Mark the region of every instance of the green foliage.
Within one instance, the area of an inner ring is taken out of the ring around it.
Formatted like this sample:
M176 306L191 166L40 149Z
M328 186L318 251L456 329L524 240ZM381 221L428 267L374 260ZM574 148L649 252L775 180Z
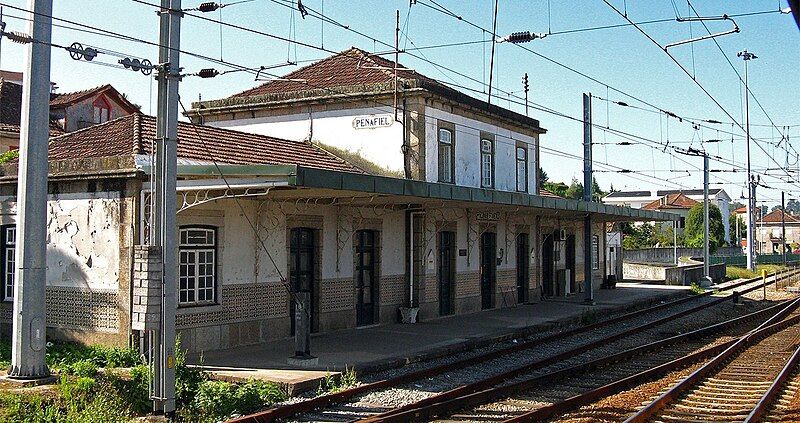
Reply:
M755 271L740 267L730 266L726 266L726 278L731 279L750 279L761 276L762 270L766 270L768 275L786 269L781 265L764 264L762 265L757 265Z
M703 202L693 206L689 211L686 220L684 234L686 247L702 248L704 244L704 211ZM714 253L718 247L724 245L724 226L721 213L718 207L713 204L709 204L709 252Z
M342 391L357 385L358 384L358 380L356 372L354 368L345 367L345 371L341 373L338 377L336 377L329 373L322 379L317 391L318 395L329 393L334 393Z
M59 369L65 366L69 366L80 361L90 361L94 363L96 367L131 367L140 364L142 360L138 352L132 348L128 348L112 347L100 345L89 345L89 346L73 343L54 343L47 346L47 357L48 365L54 368Z
M598 321L598 316L596 311L592 309L585 309L582 313L580 319L580 323L585 326L593 324Z
M555 182L543 182L543 188L548 191L558 196L562 197L566 197L566 192L569 187L565 184L561 182L553 183Z
M651 248L654 244L655 226L649 223L645 223L636 225L629 222L623 222L620 224L623 235L623 248L626 250L645 248Z
M92 360L84 359L69 363L62 364L59 370L59 374L72 375L83 377L94 377L98 371L98 367Z
M118 422L130 420L133 416L128 400L116 387L120 379L113 375L100 375L96 378L61 375L54 394L1 392L0 397L0 422L41 422L64 423Z
M8 163L9 162L18 158L19 156L19 150L10 150L6 152L1 154L0 155L0 164Z
M227 418L234 414L246 414L254 412L285 399L286 395L277 384L263 381L251 380L238 385L222 381L207 380L200 383L193 403L190 408L193 414L183 414L187 420L218 420Z
M208 379L207 375L200 368L188 366L186 362L186 351L181 348L181 341L179 336L176 340L175 355L176 383L176 400L178 407L190 407L196 393L199 389L200 385Z
M542 169L544 168L539 167L539 176L538 180L543 187L545 183L549 182L549 175Z
M689 292L693 295L699 295L705 293L705 289L695 282L692 282L690 287L690 291Z

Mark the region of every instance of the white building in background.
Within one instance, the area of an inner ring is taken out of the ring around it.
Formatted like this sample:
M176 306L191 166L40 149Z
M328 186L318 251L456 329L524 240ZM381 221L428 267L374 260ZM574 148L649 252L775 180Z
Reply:
M703 189L691 189L689 190L661 190L619 191L611 193L601 200L605 204L640 209L646 205L666 196L680 193L693 200L700 202L704 202L704 194ZM731 242L731 233L730 222L728 218L731 212L730 207L731 199L724 189L718 188L709 189L709 198L712 204L715 204L720 210L723 217L723 222L725 230L725 242Z

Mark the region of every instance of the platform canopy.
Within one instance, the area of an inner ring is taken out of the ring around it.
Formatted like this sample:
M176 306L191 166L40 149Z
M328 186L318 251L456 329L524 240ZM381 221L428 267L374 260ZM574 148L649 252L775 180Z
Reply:
M515 208L544 215L556 215L560 217L579 217L590 213L595 217L608 222L633 221L677 221L681 218L677 214L609 205L555 197L460 186L454 185L313 168L294 165L222 165L187 164L179 166L179 189L216 190L227 191L218 198L227 195L234 196L239 181L246 180L249 190L261 185L271 188L266 192L272 198L313 201L314 204L331 204L361 206L365 205L408 208L423 204L429 206L438 202L445 207L468 207L482 209L504 209Z

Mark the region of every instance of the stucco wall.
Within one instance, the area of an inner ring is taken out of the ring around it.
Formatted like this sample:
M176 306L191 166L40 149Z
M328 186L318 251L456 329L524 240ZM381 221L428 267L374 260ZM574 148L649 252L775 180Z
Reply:
M426 180L430 182L438 182L438 121L442 120L455 125L455 184L480 188L480 144L481 130L494 135L495 155L495 189L506 191L516 191L516 169L515 152L517 141L526 143L528 151L528 193L536 193L537 166L535 148L535 138L500 127L428 106L425 110Z
M395 171L403 171L402 136L402 124L395 122L390 125L369 129L355 129L353 123L354 117L376 115L387 116L394 120L394 116L390 107L377 107L334 110L316 110L312 107L305 113L208 122L214 126L298 141L311 139L353 152L357 152L370 161Z

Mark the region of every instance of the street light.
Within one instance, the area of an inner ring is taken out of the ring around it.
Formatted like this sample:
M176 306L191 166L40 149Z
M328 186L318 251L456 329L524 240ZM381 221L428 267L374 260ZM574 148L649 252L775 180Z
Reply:
M747 214L748 218L747 233L747 267L751 270L755 270L755 261L753 255L753 211L754 191L755 187L753 181L751 173L750 134L749 105L748 72L748 61L758 58L756 55L746 50L737 53L737 57L743 58L745 65L745 99L746 121L746 144L747 166L747 181L748 191Z

